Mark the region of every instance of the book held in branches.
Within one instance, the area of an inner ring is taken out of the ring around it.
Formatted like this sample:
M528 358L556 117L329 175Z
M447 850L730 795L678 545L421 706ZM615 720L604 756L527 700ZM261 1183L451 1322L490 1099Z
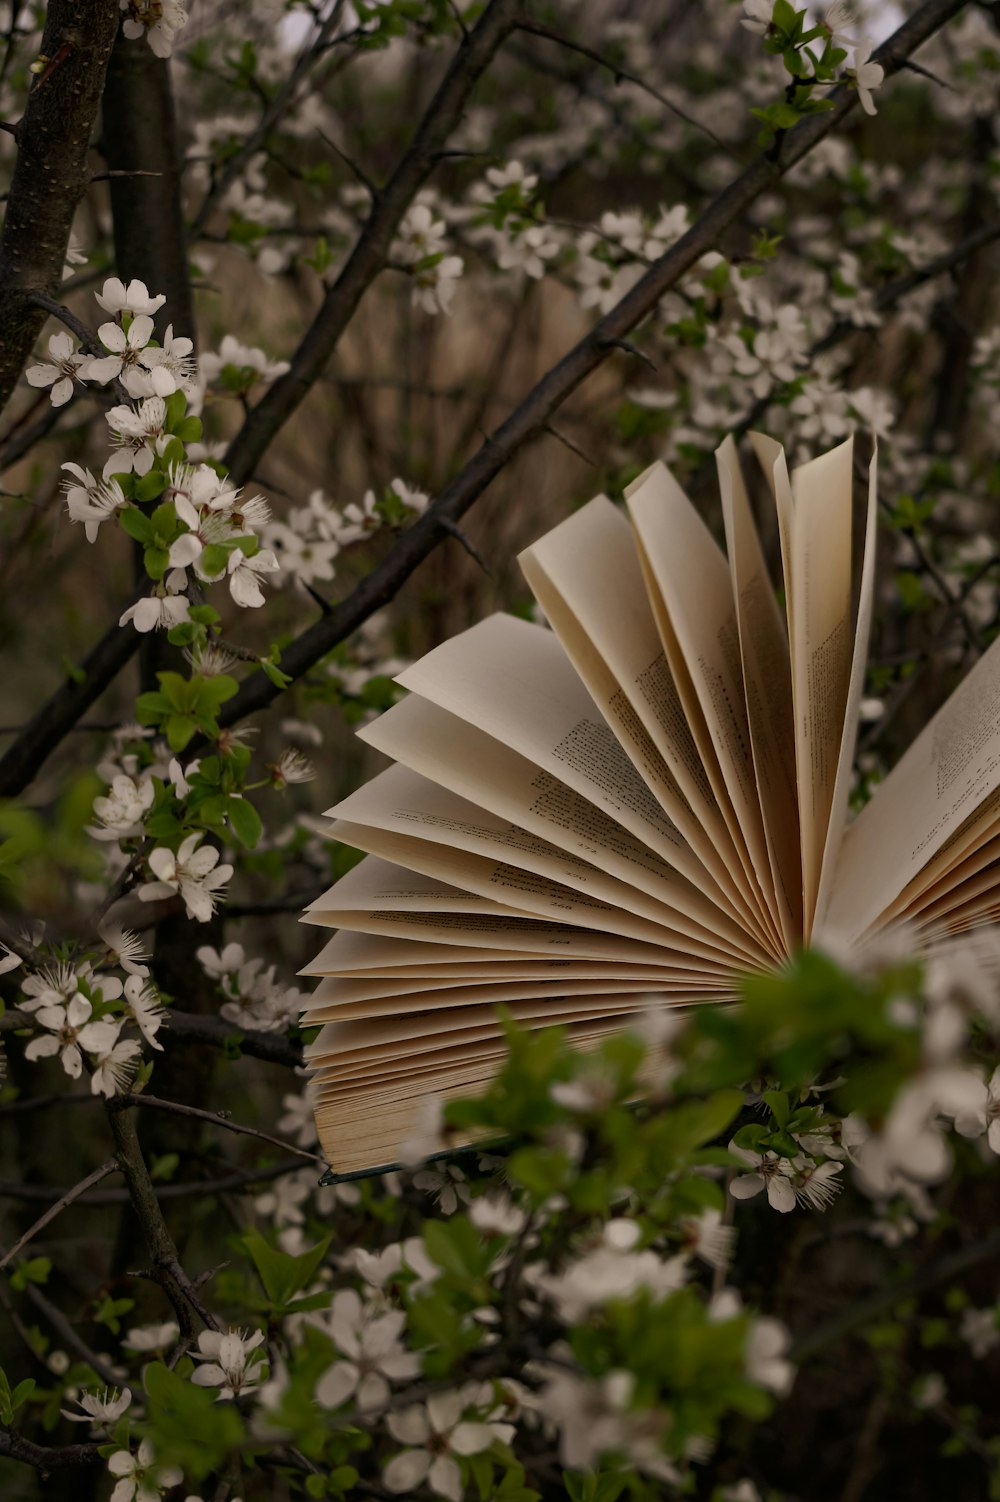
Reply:
M775 509L786 605L779 607L732 439L717 451L726 552L662 463L628 486L624 510L599 496L541 538L519 560L549 626L498 613L437 648L398 676L408 695L360 733L396 763L331 810L331 834L368 855L307 911L306 921L338 930L306 972L322 978L302 1021L322 1027L306 1056L316 1076L318 1132L333 1168L342 1174L393 1164L433 1098L475 1092L497 1071L505 1053L500 1010L530 1029L559 1023L582 1048L660 1008L731 1001L743 973L781 965L802 944L832 942L840 954L905 919L922 941L991 920L1000 907L1000 639L988 650L852 821L847 810L874 594L876 509L875 458L869 467L857 585L852 584L852 439L789 474L780 444L752 435Z

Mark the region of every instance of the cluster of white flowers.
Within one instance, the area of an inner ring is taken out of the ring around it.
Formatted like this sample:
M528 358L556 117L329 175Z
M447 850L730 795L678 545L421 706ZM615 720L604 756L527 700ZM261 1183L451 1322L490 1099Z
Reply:
M173 501L177 517L189 528L171 546L169 554L170 573L166 577L167 589L180 593L188 587L187 571L189 567L200 582L215 582L226 577L233 600L242 607L255 608L265 604L260 584L261 576L278 570L278 561L271 550L257 548L256 538L270 520L270 508L263 496L246 497L208 465L172 464L163 499ZM258 551L248 553L241 544L248 539Z
M98 334L106 356L89 355L77 349L69 333L61 332L51 336L48 342L50 361L27 366L25 377L32 386L49 389L53 406L64 405L72 397L74 382L104 384L118 379L129 395L136 399L153 396L167 397L177 390L189 390L193 375L191 356L193 342L187 337L175 337L169 326L161 344L153 341L153 314L165 301L163 294L151 298L143 282L133 279L126 288L119 278L106 280L101 293L94 294L101 308L115 316L99 326Z
M419 196L406 212L390 250L390 262L408 270L412 278L412 299L415 306L430 314L448 313L464 268L462 257L448 253L447 227L444 221L436 217L430 203Z
M121 1036L128 1023L134 1024L150 1047L161 1048L155 1037L165 1017L158 994L150 981L137 936L107 927L101 931L108 961L126 970L125 978L94 969L89 959L74 965L62 962L27 968L21 983L20 1009L30 1017L36 1033L25 1047L25 1057L32 1061L56 1056L70 1079L80 1079L86 1066L93 1093L110 1097L128 1087L143 1047L137 1038Z
M226 999L221 1008L221 1015L236 1026L261 1031L283 1030L295 1025L306 1000L305 994L296 987L281 984L276 978L274 965L266 967L260 958L248 959L241 944L230 942L219 952L208 946L199 947L196 956L205 974L217 982Z
M385 509L379 506L374 490L366 491L360 503L352 502L338 509L320 489L311 492L305 505L292 508L282 520L272 522L264 531L263 540L276 558L281 577L290 578L300 585L328 582L335 577L334 561L341 550L377 533L386 525ZM398 477L389 482L388 498L404 519L419 515L426 509L430 497Z

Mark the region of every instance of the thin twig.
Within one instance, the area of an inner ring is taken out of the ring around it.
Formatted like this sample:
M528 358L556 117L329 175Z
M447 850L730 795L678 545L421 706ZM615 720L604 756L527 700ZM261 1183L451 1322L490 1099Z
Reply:
M736 157L733 148L724 142L705 124L689 114L680 106L648 82L613 60L587 46L538 23L523 21L518 23L518 30L552 42L566 49L577 53L613 73L616 83L627 82L639 88L693 128L708 136L717 147L729 157Z
M115 1107L143 1107L162 1110L174 1114L205 1121L228 1131L260 1140L318 1164L325 1170L329 1167L325 1158L288 1141L231 1120L225 1113L208 1111L179 1102L163 1099L142 1093L116 1097L114 1103ZM0 1269L4 1264L0 1260Z
M0 1258L0 1272L4 1269L41 1230L54 1219L67 1207L93 1186L120 1169L117 1160L112 1157L60 1197L20 1238L10 1250Z
M115 1371L109 1362L85 1342L69 1319L48 1298L35 1283L27 1282L25 1289L27 1298L57 1334L64 1345L73 1350L87 1363L109 1387L128 1387L130 1391L135 1391Z
M868 1325L903 1300L919 1295L959 1277L976 1266L1000 1257L1000 1229L981 1241L966 1246L925 1267L911 1277L896 1284L879 1288L813 1329L805 1332L794 1341L789 1352L790 1359L800 1365L826 1349Z

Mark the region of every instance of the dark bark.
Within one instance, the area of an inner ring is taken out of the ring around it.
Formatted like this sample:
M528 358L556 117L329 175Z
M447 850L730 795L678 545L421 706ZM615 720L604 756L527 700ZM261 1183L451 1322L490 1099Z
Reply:
M164 293L167 301L154 318L159 333L170 323L175 334L194 338L195 326L188 266L181 189L181 163L169 61L157 57L147 45L131 42L121 34L113 50L108 71L102 110L101 149L111 175L109 182L117 272L126 283L135 277L145 282L150 294Z
M118 0L50 0L42 42L42 54L48 61L31 88L23 117L17 127L17 154L0 245L0 411L15 387L48 313L30 301L33 291L57 295L75 209L89 184L88 152L120 14Z

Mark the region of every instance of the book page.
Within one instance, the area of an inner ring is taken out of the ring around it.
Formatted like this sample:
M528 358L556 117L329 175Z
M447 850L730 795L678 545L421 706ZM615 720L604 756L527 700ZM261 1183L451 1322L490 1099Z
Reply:
M339 999L312 1007L305 1015L305 1026L368 1021L378 1023L412 1013L426 1018L432 1023L436 1014L450 1008L483 1009L495 1028L498 1021L489 1009L524 1001L536 1002L538 1016L550 1008L554 1019L567 1009L580 1013L588 997L609 995L607 980L581 980L571 988L560 989L556 982L504 981L483 985L471 985L395 998L377 997L355 1001ZM620 997L622 1007L632 1009L651 1004L651 995L641 982L614 983L613 994ZM716 994L727 986L718 980L707 984L700 979L693 989L698 994ZM679 979L670 984L676 993L691 994L692 988Z
M876 575L877 501L877 441L874 440L868 475L868 493L859 594L849 683L833 794L815 909L822 916L829 901L835 875L837 858L847 823L849 798L870 640ZM804 934L808 942L815 919L815 913Z
M689 848L606 722L552 631L499 613L433 650L398 676L397 682L513 749L609 813L630 832L669 863L679 866L685 859L684 874L695 881L698 863L691 863Z
M444 976L453 970L460 975L504 975L508 973L534 975L566 971L573 973L576 966L596 967L592 973L599 973L607 965L615 973L643 972L651 975L660 973L661 958L649 963L643 958L626 963L621 960L592 959L584 955L551 954L535 950L518 953L510 948L492 950L487 944L473 952L464 945L431 941L424 938L391 937L344 929L334 935L315 959L297 973L303 976L352 976L358 978L433 975Z
M333 825L333 837L406 867L458 885L476 895L510 905L514 910L606 932L675 948L680 941L688 954L716 961L723 950L694 938L673 924L641 917L630 909L618 908L588 892L579 891L493 856L483 856L412 835L336 820Z
M954 830L935 855L906 886L892 904L886 909L883 919L888 920L914 907L920 898L930 890L936 890L956 869L975 857L983 845L989 843L1000 828L1000 788L990 795Z
M954 832L1000 787L1000 639L995 641L894 768L845 834L823 928L850 942L876 923L908 883L928 864Z
M599 864L611 875L666 902L674 902L674 889L680 887L698 907L691 912L736 942L747 943L744 926L732 919L730 906L718 892L713 900L705 889L710 885L694 854L681 848L673 853L671 865L627 829L611 813L528 758L417 694L410 694L359 732L359 737L399 762L470 802L537 835L564 850Z
M627 489L627 502L656 602L656 612L668 661L707 774L741 860L754 901L778 951L782 952L777 911L753 765L731 579L727 561L696 510L665 467L658 464Z
M451 851L461 850L518 866L624 909L721 948L738 962L739 956L763 957L760 951L735 924L731 925L732 938L728 940L714 920L717 910L697 889L674 875L666 890L655 897L617 879L594 860L586 860L466 800L398 763L362 786L327 814L358 825L401 833L444 844ZM449 880L447 863L439 874Z
M729 436L716 452L726 538L746 696L748 724L756 780L779 917L786 948L791 951L802 937L802 879L789 647L786 629L768 571L733 439Z
M668 666L648 598L632 530L626 517L604 497L598 497L544 536L518 557L523 573L582 680L689 844L723 889L735 897L732 871L737 855L696 746Z
M802 855L804 931L812 930L837 781L852 669L852 610L851 559L853 439L795 470L789 495L783 454L774 442L755 434L754 446L774 489L781 538L792 672L796 767Z
M539 953L566 954L637 963L661 964L666 956L690 958L686 951L671 952L667 945L626 938L595 928L546 919L534 914L521 914L495 902L487 904L483 911L422 910L383 908L338 910L331 907L315 912L308 921L360 933L467 947L477 954L514 952L519 957Z
M370 856L350 869L328 890L308 904L300 921L331 927L325 916L332 910L343 911L383 908L398 911L429 910L479 913L496 911L496 900L475 895L430 875L407 869L400 864Z

